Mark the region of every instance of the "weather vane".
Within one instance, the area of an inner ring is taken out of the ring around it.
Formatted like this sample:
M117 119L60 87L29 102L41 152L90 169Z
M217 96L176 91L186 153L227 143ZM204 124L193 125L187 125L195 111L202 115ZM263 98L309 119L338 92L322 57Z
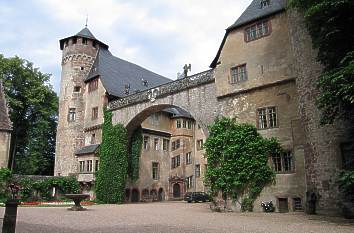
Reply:
M88 15L87 13L85 26L86 28L88 24Z

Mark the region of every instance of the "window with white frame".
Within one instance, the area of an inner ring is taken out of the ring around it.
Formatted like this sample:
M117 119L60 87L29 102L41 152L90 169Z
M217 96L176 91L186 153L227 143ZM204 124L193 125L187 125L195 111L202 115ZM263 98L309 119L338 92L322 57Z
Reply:
M187 165L192 163L191 152L187 152L189 153L186 153L186 163Z
M143 146L144 150L148 150L149 148L149 136L144 136L143 139Z
M278 127L277 118L277 111L276 107L265 107L267 108L263 108L257 109L257 115L258 119L257 123L258 129L262 129L273 128Z
M248 42L261 38L267 36L271 33L270 26L270 24L268 20L266 20L264 21L258 22L246 28L244 32L245 34L245 41Z
M85 161L79 161L79 170L80 172L84 172L85 170Z
M186 183L187 189L189 189L193 187L193 176L190 176L186 178Z
M200 165L198 164L196 165L195 166L195 175L196 177L200 177Z
M159 138L154 138L154 150L159 150Z
M92 166L93 162L92 164L93 161L91 160L87 160L86 163L86 167L87 167L86 171L88 172L92 172Z

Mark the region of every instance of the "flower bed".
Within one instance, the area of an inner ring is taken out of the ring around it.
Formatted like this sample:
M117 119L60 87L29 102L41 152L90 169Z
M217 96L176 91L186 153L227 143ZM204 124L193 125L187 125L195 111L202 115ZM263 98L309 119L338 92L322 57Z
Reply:
M59 200L55 201L40 201L24 202L20 202L20 206L70 206L74 205L74 202L72 201L64 201ZM82 200L81 205L92 205L97 204L91 201L83 201ZM5 206L5 204L4 203L0 203L0 206Z

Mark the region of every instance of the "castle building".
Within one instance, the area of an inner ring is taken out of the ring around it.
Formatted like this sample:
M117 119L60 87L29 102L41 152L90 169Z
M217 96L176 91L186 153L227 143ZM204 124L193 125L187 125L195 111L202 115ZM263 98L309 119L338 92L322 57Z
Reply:
M99 168L99 157L97 153L102 136L101 127L103 121L102 110L107 104L113 113L112 124L122 123L131 131L140 126L143 134L143 144L139 161L139 177L137 181L128 180L125 191L126 201L180 200L186 192L209 190L202 181L208 165L203 145L208 136L207 127L218 116L235 117L238 122L254 124L263 137L276 137L285 153L269 155L269 164L276 173L275 183L264 188L254 204L254 210L261 211L261 202L273 200L277 212L302 211L309 196L316 196L319 211L338 213L338 204L341 200L336 180L341 169L353 166L353 136L347 125L319 126L320 115L316 106L317 78L323 69L316 59L316 51L312 49L311 39L301 16L298 12L286 8L287 0L254 0L234 23L228 27L215 57L210 66L211 70L173 81L133 64L113 56L108 50L108 46L95 38L87 28L73 36L60 40L60 47L63 51L61 87L56 152L55 175L77 175L84 191L93 194L94 174ZM238 202L232 202L230 208L240 209Z
M1 81L0 84L0 168L4 168L8 167L9 160L10 146L12 127L12 126L8 113L8 107L6 102L4 90Z

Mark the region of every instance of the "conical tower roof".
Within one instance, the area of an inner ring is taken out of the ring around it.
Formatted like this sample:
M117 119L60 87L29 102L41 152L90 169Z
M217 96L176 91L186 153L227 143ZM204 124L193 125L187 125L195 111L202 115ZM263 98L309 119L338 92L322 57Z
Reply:
M81 30L81 31L76 34L72 36L67 37L60 40L59 39L60 45L60 49L63 49L64 47L64 42L72 38L76 37L80 37L89 39L93 40L99 44L102 47L106 49L108 49L109 46L106 44L102 42L95 38L95 37L87 27L86 27Z

